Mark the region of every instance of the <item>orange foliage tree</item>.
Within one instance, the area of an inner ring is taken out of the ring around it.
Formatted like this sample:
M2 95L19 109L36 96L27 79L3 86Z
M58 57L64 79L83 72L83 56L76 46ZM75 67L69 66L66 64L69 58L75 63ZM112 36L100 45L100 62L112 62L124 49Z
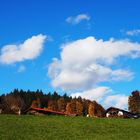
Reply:
M94 108L93 103L90 103L88 109L89 116L92 117L94 116Z
M83 104L81 102L77 101L76 102L76 114L80 116L83 115Z
M48 103L48 108L49 110L53 110L56 111L58 109L57 102L54 100L50 100Z
M58 111L65 112L66 108L66 102L64 98L59 98L61 99L58 99L57 103L58 107Z
M128 108L130 112L135 113L140 113L140 92L136 90L137 91L133 91L131 96L129 96L128 101Z
M72 112L71 107L71 103L69 103L71 102L67 103L66 108L66 112L67 114L71 114Z

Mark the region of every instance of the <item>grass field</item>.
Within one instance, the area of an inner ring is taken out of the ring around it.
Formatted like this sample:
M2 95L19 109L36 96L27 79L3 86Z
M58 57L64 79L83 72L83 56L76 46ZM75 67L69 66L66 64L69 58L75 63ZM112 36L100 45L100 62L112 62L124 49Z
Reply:
M0 140L113 140L140 140L140 119L135 120L131 119L104 119L80 117L75 117L53 116L33 116L27 115L23 116L9 115L0 115Z

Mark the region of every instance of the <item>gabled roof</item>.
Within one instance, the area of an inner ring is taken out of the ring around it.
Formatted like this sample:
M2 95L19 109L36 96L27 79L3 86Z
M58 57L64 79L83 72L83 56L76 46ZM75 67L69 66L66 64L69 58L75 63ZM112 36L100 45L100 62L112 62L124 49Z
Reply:
M110 107L105 111L107 112L113 109L114 110L120 111L131 114L135 115L135 114L124 110L119 108L114 107Z
M122 111L125 115L126 116L130 118L139 118L139 116L140 115L136 114L126 111L125 110L114 107L111 107L107 109L105 113L106 113L113 109L114 110L118 111Z

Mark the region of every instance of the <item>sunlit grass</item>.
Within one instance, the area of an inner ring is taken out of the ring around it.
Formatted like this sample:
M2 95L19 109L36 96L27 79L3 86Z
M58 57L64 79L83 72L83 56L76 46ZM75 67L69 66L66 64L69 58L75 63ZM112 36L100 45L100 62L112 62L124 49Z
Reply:
M9 115L0 115L0 140L60 140L113 140L136 140L140 139L140 119L136 120L130 119L106 119L79 117L75 117L53 116L35 116L27 115L23 116Z

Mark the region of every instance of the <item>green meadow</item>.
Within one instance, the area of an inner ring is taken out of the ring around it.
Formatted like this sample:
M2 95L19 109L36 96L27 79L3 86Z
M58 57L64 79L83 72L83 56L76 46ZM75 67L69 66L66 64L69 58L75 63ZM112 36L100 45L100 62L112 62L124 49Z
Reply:
M0 115L0 140L113 140L139 140L140 138L140 119L116 119L96 118L76 117L54 116L41 116L23 115L19 116L13 115Z

